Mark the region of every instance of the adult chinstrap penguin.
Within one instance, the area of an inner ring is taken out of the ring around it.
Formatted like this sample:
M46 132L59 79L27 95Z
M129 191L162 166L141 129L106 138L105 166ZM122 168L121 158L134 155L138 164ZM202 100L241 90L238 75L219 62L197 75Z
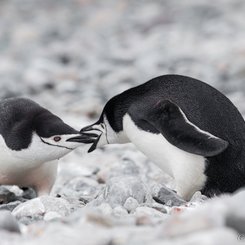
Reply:
M36 191L38 195L49 194L55 180L57 171L57 160L82 144L80 143L92 143L93 139L92 135L83 135L71 127L66 124L58 117L36 103L28 99L22 98L11 98L0 101L0 185L18 185L22 187L33 187Z
M233 192L245 185L245 121L237 109L228 98L216 89L205 83L189 77L177 75L165 75L153 79L143 84L128 90L114 97L107 102L99 119L96 123L82 129L81 132L97 133L98 137L93 144L89 151L106 144L123 143L131 142L163 170L175 179L177 193L185 199L189 199L195 191L201 190L204 195L210 196Z

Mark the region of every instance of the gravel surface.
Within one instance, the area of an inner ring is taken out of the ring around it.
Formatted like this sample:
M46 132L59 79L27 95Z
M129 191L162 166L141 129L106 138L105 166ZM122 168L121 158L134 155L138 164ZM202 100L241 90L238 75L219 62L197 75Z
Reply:
M188 75L203 80L221 90L234 102L241 112L245 115L245 14L245 2L241 0L180 0L148 0L108 0L104 1L96 0L0 0L0 98L15 96L24 96L33 99L64 119L67 123L79 129L91 122L99 115L106 101L114 95L128 88L142 83L156 76L169 73ZM172 180L131 145L115 145L87 154L88 146L83 146L60 160L59 174L51 195L36 198L32 190L22 190L15 186L0 187L0 245L11 244L15 245L40 244L129 245L148 244L152 245L169 244L244 244L245 210L245 191L241 191L231 196L225 196L209 200L197 192L187 204L169 189L174 186Z

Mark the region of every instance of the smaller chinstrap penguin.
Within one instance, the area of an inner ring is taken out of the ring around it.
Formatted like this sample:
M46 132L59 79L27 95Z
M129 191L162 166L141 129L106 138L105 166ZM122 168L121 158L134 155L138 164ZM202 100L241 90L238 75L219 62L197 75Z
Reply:
M188 200L198 190L209 197L223 193L232 193L241 187L245 186L245 124L242 116L229 99L216 89L205 83L189 77L177 75L165 75L153 79L139 86L130 89L114 97L107 102L99 119L96 123L82 129L81 132L97 133L98 136L89 150L90 152L105 144L132 143L164 171L174 178L176 185L176 190L179 195Z
M81 143L93 143L93 135L87 135L81 134L77 131L63 122L60 118L31 100L23 98L11 98L0 101L0 185L18 185L21 187L32 187L36 191L38 196L49 193L55 181L57 172L57 160L81 145Z

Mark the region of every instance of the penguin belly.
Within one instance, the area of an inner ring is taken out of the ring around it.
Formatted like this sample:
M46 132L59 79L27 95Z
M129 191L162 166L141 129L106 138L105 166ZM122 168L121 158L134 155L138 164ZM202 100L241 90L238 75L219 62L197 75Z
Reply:
M205 184L207 178L204 172L205 168L206 159L202 156L186 152L169 143L162 134L156 134L140 129L134 122L128 114L125 114L123 121L123 126L124 130L128 137L135 146L147 156L150 160L156 164L165 172L174 178L176 187L177 194L184 198L184 199L189 200L195 192L202 189Z
M12 156L10 151L7 148L1 135L0 138L0 185L17 185L21 187L33 187L37 193L38 196L45 194L49 194L54 183L56 178L57 172L58 160L43 163L34 161L28 162L22 159Z

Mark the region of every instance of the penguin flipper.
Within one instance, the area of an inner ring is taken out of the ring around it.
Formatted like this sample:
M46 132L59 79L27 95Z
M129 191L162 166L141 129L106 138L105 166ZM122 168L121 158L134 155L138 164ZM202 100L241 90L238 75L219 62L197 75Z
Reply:
M147 114L145 119L165 137L170 143L183 150L191 153L208 157L214 156L219 154L227 148L229 144L228 142L209 133L200 129L189 121L183 111L175 104L168 100L164 100L157 103L156 106L146 113Z

